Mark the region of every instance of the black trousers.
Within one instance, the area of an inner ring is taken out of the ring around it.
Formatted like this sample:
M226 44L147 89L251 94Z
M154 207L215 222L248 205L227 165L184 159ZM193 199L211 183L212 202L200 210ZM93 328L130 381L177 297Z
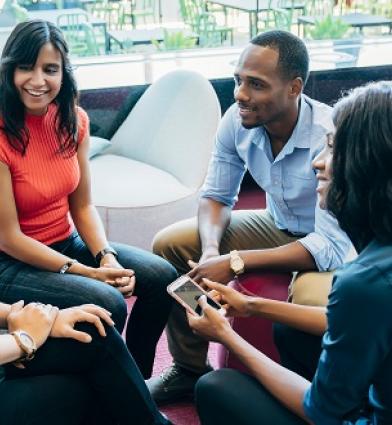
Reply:
M85 344L69 339L49 339L37 352L35 359L26 363L26 369L19 369L11 365L5 365L5 378L0 384L0 421L3 425L131 425L169 424L159 412L149 393L142 376L120 335L114 328L107 328L107 336L102 339L91 325L83 324L78 327L94 336L90 344Z
M315 374L322 349L321 347L322 337L309 334L279 323L274 323L274 341L280 355L282 365L310 381L312 381Z
M268 425L303 425L306 423L288 410L267 391L257 380L250 376L236 370L230 369L220 369L202 376L197 383L196 388L196 403L197 409L200 419L202 425Z
M254 378L235 370L221 369L208 374L199 379L196 388L196 404L202 425L226 425L230 424L243 425L304 425L304 421L289 411L278 401ZM312 381L321 351L321 337L311 335L280 324L274 324L274 338L280 354L282 365Z

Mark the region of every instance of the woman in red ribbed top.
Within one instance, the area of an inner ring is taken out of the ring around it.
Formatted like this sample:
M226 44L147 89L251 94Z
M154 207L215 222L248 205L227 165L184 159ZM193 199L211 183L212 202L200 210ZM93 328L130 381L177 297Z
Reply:
M31 21L17 26L7 42L2 54L0 78L0 301L11 304L22 299L26 302L38 301L64 308L85 303L93 303L110 310L118 331L124 328L127 313L124 298L134 295L138 296L127 326L126 339L127 345L145 378L150 377L157 342L167 320L171 305L165 286L177 276L174 268L164 260L140 249L114 243L109 245L97 212L91 201L88 155L89 145L89 121L85 112L77 105L77 90L68 56L68 50L61 32L51 24L43 21Z

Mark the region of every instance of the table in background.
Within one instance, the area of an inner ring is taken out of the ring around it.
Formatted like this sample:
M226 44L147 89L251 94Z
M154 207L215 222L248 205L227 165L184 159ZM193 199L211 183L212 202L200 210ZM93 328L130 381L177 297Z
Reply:
M57 18L61 15L83 14L87 16L87 21L92 27L97 28L101 28L104 35L105 43L105 53L109 53L110 49L110 45L107 30L107 25L105 20L97 18L83 9L79 8L72 8L68 9L54 9L48 10L32 11L28 12L29 19L40 19L45 20L57 25Z
M125 48L126 42L131 41L132 45L151 44L153 39L159 42L164 41L164 36L165 28L155 28L153 29L144 29L122 30L111 30L108 32L109 38L109 47L112 41L116 42L121 48ZM185 30L181 28L177 29L173 28L166 28L166 31L170 34L175 33L181 31L186 37L198 39L198 35L189 30Z
M251 38L257 34L258 30L258 24L259 20L258 13L263 12L268 12L271 8L271 0L207 0L207 4L208 3L219 5L224 7L238 10L249 14L249 33ZM285 9L295 9L303 11L305 7L305 3L297 3L293 0L288 0Z
M373 15L362 13L352 13L339 16L333 16L333 19L339 19L346 23L354 28L358 28L362 34L364 27L389 26L390 34L392 31L392 19L387 18L382 16ZM298 19L298 25L315 25L318 20L321 20L325 17L321 16L318 17L314 16L299 16Z

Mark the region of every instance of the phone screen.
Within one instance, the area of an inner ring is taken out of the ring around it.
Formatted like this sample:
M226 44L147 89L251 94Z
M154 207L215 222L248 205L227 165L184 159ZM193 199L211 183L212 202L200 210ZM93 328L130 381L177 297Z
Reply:
M197 287L192 280L187 280L181 285L177 288L172 291L194 310L197 314L202 315L202 310L198 303L199 296L206 294ZM214 300L207 296L207 303L218 310L222 307L214 301Z

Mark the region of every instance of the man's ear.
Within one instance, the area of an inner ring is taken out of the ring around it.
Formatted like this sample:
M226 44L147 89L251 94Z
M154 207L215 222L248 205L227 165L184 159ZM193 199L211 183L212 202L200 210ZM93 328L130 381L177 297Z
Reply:
M302 78L298 77L297 77L291 81L290 88L290 95L294 97L298 97L301 93L303 89L303 82Z

